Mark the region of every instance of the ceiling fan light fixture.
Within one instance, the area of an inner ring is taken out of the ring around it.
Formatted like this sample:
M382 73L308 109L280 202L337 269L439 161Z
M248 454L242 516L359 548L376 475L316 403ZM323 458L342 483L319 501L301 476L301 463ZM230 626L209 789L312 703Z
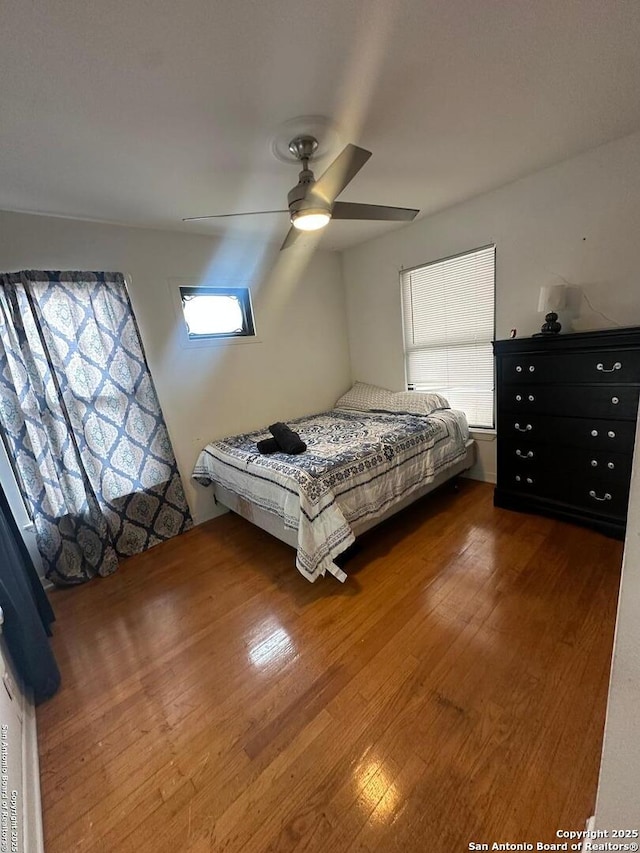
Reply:
M331 214L329 211L320 209L306 209L297 211L291 212L291 223L296 229L304 231L313 231L318 230L326 226L329 222L331 218Z

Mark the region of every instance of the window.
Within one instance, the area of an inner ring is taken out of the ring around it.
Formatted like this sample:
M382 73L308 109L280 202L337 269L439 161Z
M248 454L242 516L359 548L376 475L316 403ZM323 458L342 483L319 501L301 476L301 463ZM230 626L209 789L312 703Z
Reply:
M492 245L401 272L406 379L408 390L439 392L444 395L453 407L465 411L470 426L481 428L494 428L494 369L492 343L494 336L495 269L495 246Z
M249 288L180 287L181 302L189 340L255 336L255 330Z

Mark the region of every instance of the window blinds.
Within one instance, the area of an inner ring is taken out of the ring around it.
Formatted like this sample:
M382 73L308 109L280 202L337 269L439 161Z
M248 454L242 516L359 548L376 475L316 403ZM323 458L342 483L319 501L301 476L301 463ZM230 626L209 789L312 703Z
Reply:
M494 334L495 247L494 245L401 272L402 299L407 386L410 390L439 392L448 399L452 407L465 411L470 426L489 428L494 427L494 372L492 342Z

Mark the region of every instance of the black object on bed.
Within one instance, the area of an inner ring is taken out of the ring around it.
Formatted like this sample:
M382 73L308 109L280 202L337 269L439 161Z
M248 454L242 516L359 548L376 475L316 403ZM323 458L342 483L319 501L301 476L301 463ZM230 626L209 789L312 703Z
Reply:
M264 455L272 454L280 451L277 441L273 437L268 439L264 439L256 443L257 448L260 453Z
M288 454L299 454L307 450L307 446L297 433L285 424L281 422L277 422L269 426L269 430L273 436L281 452Z

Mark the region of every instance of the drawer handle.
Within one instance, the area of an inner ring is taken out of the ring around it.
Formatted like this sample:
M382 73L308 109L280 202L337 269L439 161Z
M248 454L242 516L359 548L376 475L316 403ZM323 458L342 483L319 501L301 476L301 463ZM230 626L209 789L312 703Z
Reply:
M591 431L591 436L593 437L597 437L598 435L598 430L594 429L592 430Z
M589 496L594 499L598 501L603 501L612 500L612 495L606 491L603 497L599 497L594 490L589 491Z
M597 460L591 460L591 463L590 463L592 467L597 467L598 465L598 464Z
M519 475L515 475L515 480L518 482L522 481L521 480L521 476Z
M609 430L608 433L608 437L610 438L614 438L616 437L616 433L612 430Z
M619 402L619 398L615 396L611 398L611 400L612 404L617 405Z
M535 366L531 365L529 367L529 372L534 372L535 370Z
M521 451L520 449L516 449L516 455L521 458L524 459L529 459L533 458L534 454L534 452L530 450L526 454Z
M522 367L519 365L517 365L516 368L516 372L522 372Z
M615 466L613 462L608 462L607 464L607 468L611 470L612 470L616 467Z
M515 429L521 432L525 432L533 430L532 429L532 425L528 423L525 427L521 427L519 423L515 423L514 426Z
M535 401L535 396L533 395L529 395L528 398L529 401L531 402Z
M527 484L532 485L534 481L533 480L532 478L528 477L526 479Z
M622 368L622 364L619 362L615 362L611 368L605 368L603 363L599 363L595 366L597 370L603 372L613 372Z
M516 400L516 401L520 402L522 400L522 396L519 394L517 394L515 398Z

